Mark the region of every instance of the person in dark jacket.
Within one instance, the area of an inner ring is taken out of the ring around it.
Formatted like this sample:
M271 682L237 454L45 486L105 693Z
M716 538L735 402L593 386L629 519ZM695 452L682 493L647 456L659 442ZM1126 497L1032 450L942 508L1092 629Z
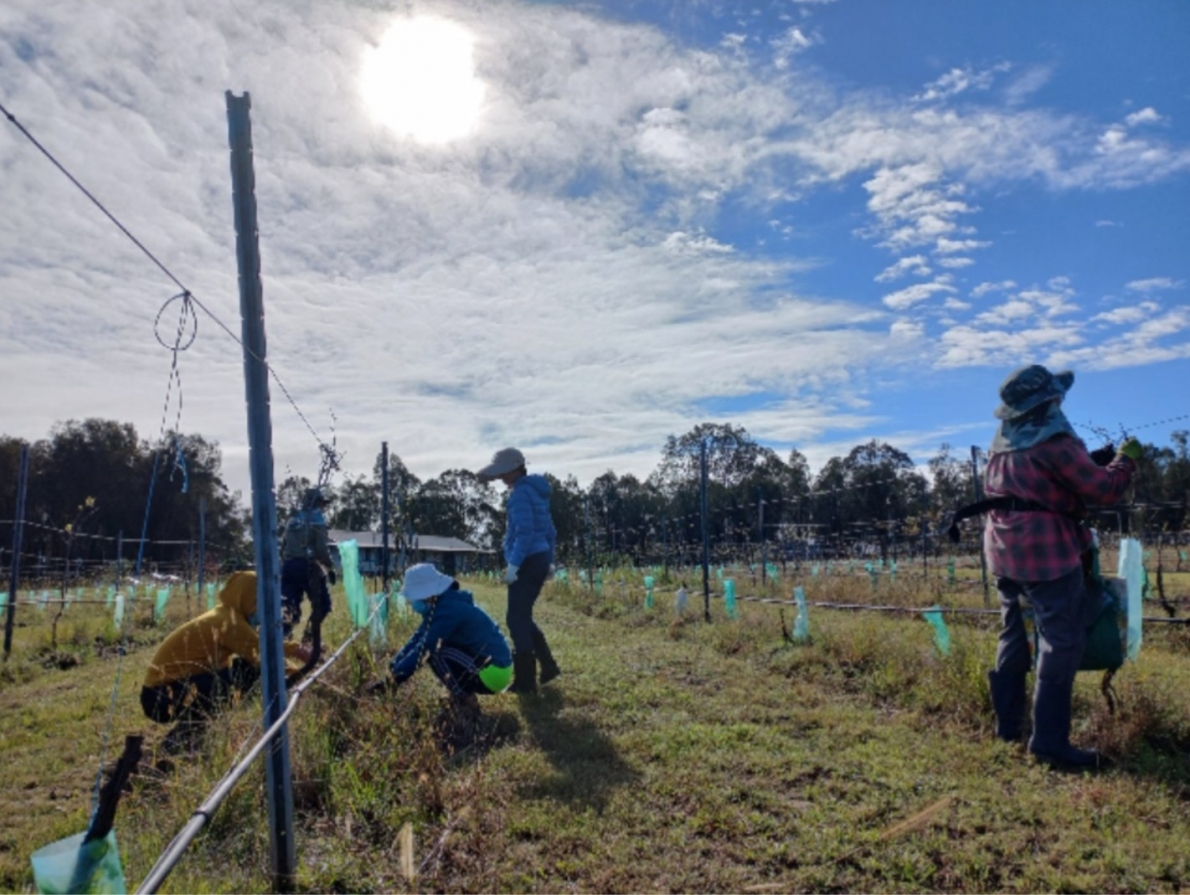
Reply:
M1070 371L1054 374L1041 365L1031 365L1012 372L1000 387L1001 406L994 413L1002 421L990 449L984 487L988 498L1010 496L1039 505L1036 509L990 510L985 524L984 547L990 569L997 577L1002 619L995 670L988 674L998 737L1012 741L1021 738L1026 704L1026 677L1032 661L1020 603L1025 598L1033 610L1039 645L1033 703L1033 730L1027 748L1037 759L1052 766L1095 768L1101 763L1097 751L1078 749L1070 743L1072 689L1095 609L1085 584L1083 556L1092 546L1091 531L1079 521L1088 505L1117 502L1128 486L1142 452L1139 442L1129 438L1105 467L1096 464L1062 412L1061 402L1075 379Z
M495 621L481 608L477 606L471 593L460 589L458 582L428 562L409 567L401 592L412 609L423 616L423 622L389 664L393 684L400 684L412 677L424 661L448 690L456 707L472 712L478 712L477 696L500 693L507 689L512 678L512 655L507 642Z
M309 488L305 493L302 507L291 515L286 524L281 540L281 584L283 632L287 638L302 618L302 598L308 596L312 609L312 618L321 621L331 610L331 598L328 584L335 585L336 575L330 551L330 541L323 511L328 502L321 488Z
M508 489L506 533L503 544L506 566L504 578L508 585L507 626L513 642L514 682L509 691L519 693L536 693L538 662L541 670L540 682L544 685L561 674L544 634L533 620L533 608L553 565L556 535L550 512L550 485L542 475L528 475L524 455L514 447L497 451L489 464L476 474L481 483L500 479Z

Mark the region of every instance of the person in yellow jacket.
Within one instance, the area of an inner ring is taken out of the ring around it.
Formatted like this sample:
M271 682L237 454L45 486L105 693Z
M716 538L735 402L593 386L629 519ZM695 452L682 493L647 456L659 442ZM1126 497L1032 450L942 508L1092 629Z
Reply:
M218 596L218 606L184 624L167 636L158 648L146 673L141 693L142 708L147 718L159 723L191 720L208 715L221 703L249 687L259 679L260 647L256 610L257 578L255 572L243 571L232 574ZM308 648L287 640L284 645L285 658L303 662L309 657Z

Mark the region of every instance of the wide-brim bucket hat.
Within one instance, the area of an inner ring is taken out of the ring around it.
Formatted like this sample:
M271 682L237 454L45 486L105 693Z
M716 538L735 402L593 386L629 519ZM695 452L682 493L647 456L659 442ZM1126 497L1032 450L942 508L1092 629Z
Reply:
M477 472L477 478L482 482L488 482L514 471L524 466L526 462L523 453L515 448L510 447L498 451L494 454L489 464Z
M410 567L407 571L401 594L405 599L411 602L423 601L437 596L448 590L454 583L454 579L450 576L442 573L431 563L421 563Z
M1074 383L1074 373L1070 370L1053 373L1043 366L1034 364L1014 370L1000 386L999 393L1002 403L994 412L995 417L1002 420L1012 420L1025 415L1046 401L1064 396Z

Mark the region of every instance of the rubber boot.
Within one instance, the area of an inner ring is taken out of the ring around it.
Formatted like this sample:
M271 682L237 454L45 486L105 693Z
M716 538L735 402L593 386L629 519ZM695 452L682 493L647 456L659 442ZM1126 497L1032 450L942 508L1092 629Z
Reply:
M553 657L543 633L536 629L533 633L533 639L535 651L540 667L540 684L544 685L560 676L561 671Z
M1071 722L1073 677L1055 680L1039 679L1035 688L1033 711L1033 733L1027 748L1039 761L1056 768L1080 770L1092 770L1101 766L1100 754L1093 750L1082 750L1072 745L1069 740Z
M995 735L999 739L1010 742L1021 740L1027 699L1026 692L1026 675L993 670L988 673L991 699L996 719Z
M512 684L508 687L508 692L523 694L535 693L537 689L536 670L536 655L531 651L522 651L513 653L513 663L514 679Z

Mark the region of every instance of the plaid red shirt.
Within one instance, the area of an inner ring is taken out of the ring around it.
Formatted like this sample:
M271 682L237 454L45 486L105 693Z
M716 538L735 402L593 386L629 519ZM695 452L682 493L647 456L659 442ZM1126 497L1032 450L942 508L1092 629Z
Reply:
M1058 513L1084 515L1087 504L1104 504L1119 501L1130 482L1136 464L1120 455L1103 468L1093 462L1082 442L1068 435L1059 435L1027 449L992 454L985 473L986 497L1011 496L1032 500L1058 512L1052 513L1036 511L990 511L985 525L984 547L990 570L997 576L1028 582L1055 580L1080 565L1080 554L1092 545L1090 529Z

